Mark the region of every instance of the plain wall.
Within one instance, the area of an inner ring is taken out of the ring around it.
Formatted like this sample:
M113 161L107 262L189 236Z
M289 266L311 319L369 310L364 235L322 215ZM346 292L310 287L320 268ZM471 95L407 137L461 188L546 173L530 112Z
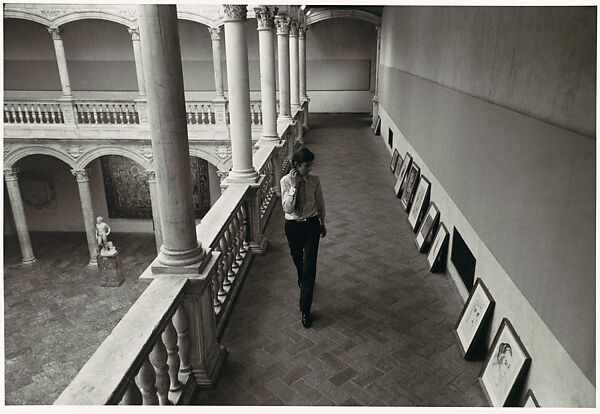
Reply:
M592 47L595 52L595 37L590 40L590 24L595 30L595 8L532 9L502 8L385 7L383 21L380 91L383 130L393 129L395 145L403 156L408 149L432 182L432 199L441 205L442 218L451 232L454 222L477 258L476 275L482 278L497 301L490 340L502 317L508 315L532 355L530 382L548 405L593 406L595 375L595 141L583 133L591 128L585 117L573 118L568 115L577 111L586 114L595 112L595 102L574 96L585 96L583 89L595 90L595 83L588 74L595 71L594 62L580 59L580 65L563 78L554 76L556 66L566 65L553 59L564 59L568 42L550 42L538 35L519 43L503 40L536 28L563 30L552 37L579 39L579 46L570 51L572 56L588 56ZM531 89L524 103L516 90L505 102L492 95L476 96L477 85L486 84L493 90L526 87L520 83L535 76L545 79L545 88ZM581 89L577 94L554 95L556 107L570 108L562 112L547 107L546 98L554 89ZM505 56L519 56L532 48L538 49L530 63L507 61ZM568 119L574 132L556 126ZM498 76L499 69L512 71L512 77ZM436 197L436 184L447 197ZM462 59L448 57L448 47ZM561 24L553 24L561 14L565 16ZM518 26L505 27L508 19ZM479 72L466 68L479 66ZM472 89L460 92L459 86ZM497 58L490 64L489 55Z

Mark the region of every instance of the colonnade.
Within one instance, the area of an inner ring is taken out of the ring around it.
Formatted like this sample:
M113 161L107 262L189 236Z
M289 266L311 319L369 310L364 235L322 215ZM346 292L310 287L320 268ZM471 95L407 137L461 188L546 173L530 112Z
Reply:
M189 153L181 61L176 11L162 15L157 10L153 18L171 26L171 32L177 32L177 36L169 38L148 28L130 28L137 77L139 98L148 102L148 113L151 126L154 170L147 173L151 196L153 221L160 262L166 266L183 266L204 261L203 246L197 246L191 196L189 191L191 178L188 166ZM259 35L259 43L263 124L262 136L258 145L278 145L280 141L277 131L277 122L293 122L293 115L308 99L306 92L306 61L305 26L294 14L301 16L296 6L290 6L287 13L270 6L254 7ZM245 37L247 5L223 5L224 19L232 149L232 169L227 175L223 174L225 186L248 183L257 186L260 178L252 163L252 144L250 116L248 110L250 103L247 44ZM17 177L17 168L5 169L5 177L24 265L35 261ZM84 169L72 170L77 182L83 214L90 259L88 264L95 267L97 251L93 210L88 171ZM73 100L61 28L48 28L53 40L64 100ZM228 105L224 92L221 58L221 28L210 27L212 46L216 104ZM279 117L277 111L275 72L275 57L273 43L276 27L277 35L279 90ZM169 41L169 55L157 56L158 51L167 52L164 48L151 47ZM180 69L166 72L167 63ZM161 186L161 181L170 185Z

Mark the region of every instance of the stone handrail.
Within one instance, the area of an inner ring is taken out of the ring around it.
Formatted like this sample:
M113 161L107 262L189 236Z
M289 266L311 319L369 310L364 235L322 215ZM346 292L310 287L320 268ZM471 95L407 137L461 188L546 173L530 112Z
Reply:
M192 126L201 125L212 125L216 124L215 109L212 102L208 101L192 101L188 100L186 103L186 107L187 121L188 125Z
M189 345L187 316L180 304L188 280L184 278L161 278L153 281L88 361L68 387L63 391L54 404L101 405L128 404L169 405L169 390L180 390L189 373Z
M261 146L256 152L253 159L255 168L264 178L261 183L259 188L260 198L260 209L261 231L266 227L268 217L273 207L275 199L277 179L275 175L275 169L278 163L279 155L279 147L274 146Z

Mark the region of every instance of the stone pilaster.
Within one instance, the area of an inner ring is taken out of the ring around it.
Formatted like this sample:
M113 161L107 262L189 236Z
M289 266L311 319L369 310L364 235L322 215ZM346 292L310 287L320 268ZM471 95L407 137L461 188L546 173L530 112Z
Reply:
M290 103L292 111L300 109L299 89L299 41L298 22L293 19L290 22L289 46L290 56Z
M133 48L135 63L139 95L144 97L146 94L146 89L144 73L143 64L141 45L140 41L139 28L129 28L128 30L131 36Z
M306 32L308 28L304 25L300 25L299 30L299 78L300 100L302 102L308 100L306 88Z
M18 168L6 168L4 171L4 176L12 210L14 220L22 257L22 264L32 264L37 261L33 252L21 194L18 181Z
M230 118L230 126L232 146L232 170L226 180L230 183L256 183L259 177L252 163L252 139L251 135L249 79L248 64L248 56L245 27L247 11L246 5L224 5L225 19L224 18L226 49L226 55Z
M97 241L95 224L96 220L93 210L92 199L90 187L89 170L85 169L74 169L70 171L75 177L77 182L85 229L90 259L88 265L91 266L97 266L98 245Z

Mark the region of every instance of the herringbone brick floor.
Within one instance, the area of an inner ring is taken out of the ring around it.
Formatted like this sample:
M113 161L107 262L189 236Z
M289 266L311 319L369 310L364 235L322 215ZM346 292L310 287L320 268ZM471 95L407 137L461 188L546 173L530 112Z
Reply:
M271 216L266 235L270 242L267 255L256 258L246 279L222 340L229 353L216 388L200 392L197 404L224 405L364 405L387 406L481 406L487 403L476 378L482 363L464 361L452 330L462 306L445 274L430 274L425 256L417 252L414 237L400 203L393 195L394 179L389 169L390 156L380 137L374 137L368 126L369 119L349 116L311 116L311 129L304 138L316 157L313 172L320 175L327 207L327 237L321 241L313 312L315 321L310 329L302 328L298 306L299 293L294 269L283 231L283 214L279 202Z

